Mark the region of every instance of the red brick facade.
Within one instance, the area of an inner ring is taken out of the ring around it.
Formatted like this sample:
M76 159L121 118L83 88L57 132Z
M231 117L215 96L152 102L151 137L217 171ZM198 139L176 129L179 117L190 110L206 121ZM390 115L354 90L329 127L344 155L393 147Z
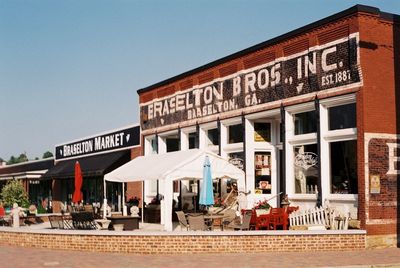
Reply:
M312 100L314 98L323 99L352 92L356 94L357 124L358 191L358 217L361 221L361 227L367 230L369 235L395 235L399 233L399 225L398 194L399 184L397 175L387 175L389 160L388 149L385 138L379 139L379 134L400 134L399 122L400 86L400 25L398 17L383 13L376 9L367 7L356 10L352 13L328 19L316 23L315 27L307 27L302 31L298 31L294 34L288 33L285 39L279 38L263 47L259 46L255 49L250 49L246 52L235 54L210 64L208 68L200 68L176 77L139 91L139 102L143 103L187 89L240 71L272 61L277 58L294 54L300 52L317 45L322 45L347 36L353 33L359 33L360 66L362 77L362 86L338 90L316 92L315 96L300 96L293 100L284 100L280 103L257 105L243 111L233 111L228 114L209 116L198 120L198 124L241 115L276 108L282 105L287 106ZM371 194L368 187L369 183L369 177L372 173L380 176L381 189L379 194ZM185 122L143 131L144 135L180 128L188 126ZM367 134L374 134L376 138L369 140L365 139ZM396 138L389 141L395 143L399 142Z

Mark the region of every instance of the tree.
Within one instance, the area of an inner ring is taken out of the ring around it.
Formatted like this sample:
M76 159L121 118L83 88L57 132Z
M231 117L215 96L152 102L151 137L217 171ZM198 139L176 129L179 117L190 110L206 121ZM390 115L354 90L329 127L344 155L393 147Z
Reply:
M29 161L28 160L28 158L26 154L27 153L21 153L18 158L17 158L12 155L8 161L7 162L8 165L20 163Z
M26 162L28 161L28 157L27 157L26 153L21 153L19 157L18 158L18 163Z
M47 151L43 154L42 159L53 157L53 153L49 152L51 151Z
M8 165L10 165L18 163L17 160L17 158L16 158L12 155L8 161L7 162Z
M29 201L27 195L23 186L22 183L16 180L10 180L3 188L1 192L1 197L4 204L6 206L12 207L13 204L16 203L21 207L23 207L27 208L29 205Z

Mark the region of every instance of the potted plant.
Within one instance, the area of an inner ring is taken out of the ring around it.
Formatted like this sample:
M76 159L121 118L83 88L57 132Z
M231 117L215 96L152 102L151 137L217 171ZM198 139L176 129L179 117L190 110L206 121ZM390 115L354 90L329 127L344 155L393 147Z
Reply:
M253 207L254 210L256 211L257 215L268 214L270 210L271 206L270 205L266 199L265 199L257 202L256 203Z

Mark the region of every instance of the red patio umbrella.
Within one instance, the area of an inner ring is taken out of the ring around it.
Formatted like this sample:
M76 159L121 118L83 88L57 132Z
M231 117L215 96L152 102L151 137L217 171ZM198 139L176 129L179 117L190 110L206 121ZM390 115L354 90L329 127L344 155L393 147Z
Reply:
M74 182L75 188L72 200L75 203L79 203L82 199L81 189L83 180L81 169L80 165L78 161L76 161L75 166L75 178Z

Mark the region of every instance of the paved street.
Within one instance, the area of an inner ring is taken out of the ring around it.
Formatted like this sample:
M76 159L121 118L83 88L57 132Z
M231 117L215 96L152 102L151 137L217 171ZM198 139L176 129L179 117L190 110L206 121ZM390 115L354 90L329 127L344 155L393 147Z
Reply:
M160 256L148 255L123 254L101 253L51 250L18 247L2 246L0 252L0 267L77 267L81 268L90 267L111 267L115 268L122 267L126 268L131 267L191 267L189 268L206 267L236 267L240 268L249 267L266 267L270 268L277 267L281 268L284 267L400 267L400 249L393 249L371 250L355 252L320 252L298 253L274 253L252 254L218 254Z

